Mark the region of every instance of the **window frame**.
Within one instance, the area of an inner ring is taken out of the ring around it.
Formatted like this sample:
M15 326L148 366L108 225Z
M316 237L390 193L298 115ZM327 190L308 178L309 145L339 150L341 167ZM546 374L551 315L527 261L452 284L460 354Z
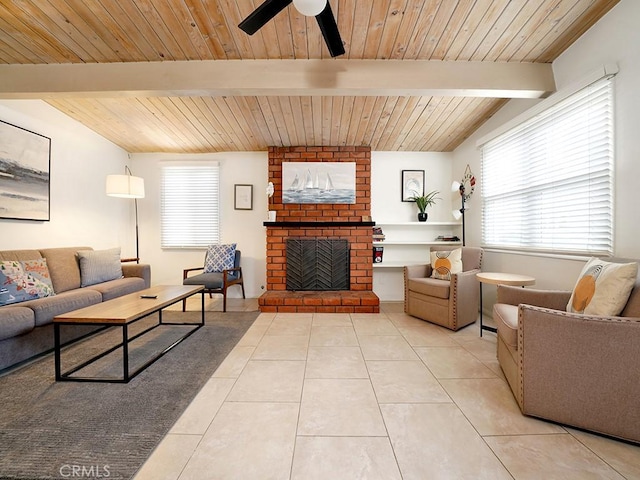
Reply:
M482 247L489 249L530 253L563 254L577 256L612 256L614 249L614 192L613 188L615 160L614 113L614 89L613 74L588 79L582 84L548 99L478 142L481 149L482 191ZM587 122L582 115L579 122L568 123L567 117L579 118L577 111L570 111L577 103L591 112L602 107L603 119L590 117ZM562 164L556 160L567 144L576 141L589 146L589 150L562 158ZM563 123L553 124L557 120L573 127L583 122L587 133L582 138L575 136L562 136ZM578 211L585 211L588 223L579 225L582 231L575 228L573 232L566 226L572 221L578 224ZM555 136L563 142L557 142L555 152L548 142ZM511 157L507 162L496 153L500 149ZM535 179L530 186L523 185L523 177ZM505 173L513 166L512 159L517 164L505 181ZM525 154L514 154L515 149L525 149ZM541 176L536 168L548 167ZM581 177L577 168L584 168L588 168ZM593 190L589 186L598 189L592 200ZM603 131L588 129L594 125ZM594 145L594 140L607 143ZM578 163L565 166L577 159ZM536 141L534 135L543 135ZM553 195L549 200L545 195ZM583 196L577 197L580 190Z
M187 161L183 162L160 162L161 177L160 186L160 241L162 249L198 249L205 248L209 245L220 243L220 229L221 207L220 202L221 178L220 163L216 161ZM184 184L180 186L178 176L182 176ZM166 210L171 207L172 213ZM171 171L172 177L167 176ZM168 182L174 183L169 186Z

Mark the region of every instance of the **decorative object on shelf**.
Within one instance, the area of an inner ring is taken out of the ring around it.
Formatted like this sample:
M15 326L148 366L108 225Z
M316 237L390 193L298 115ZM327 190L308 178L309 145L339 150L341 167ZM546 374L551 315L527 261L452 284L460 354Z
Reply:
M282 200L283 204L356 204L356 173L355 162L282 162L282 183L283 187Z
M247 184L234 184L234 210L253 210L253 185Z
M381 227L373 227L373 233L372 238L374 242L378 242L386 240L385 239L385 235Z
M275 191L273 182L269 181L267 186L266 189L266 193L268 197L268 221L271 222L275 222L276 220L276 211L272 210L271 209L271 199L274 194L274 190Z
M0 218L43 221L50 221L50 163L51 139L41 135L8 123L0 121L0 142L2 153L0 159L0 195L3 199L0 211Z
M462 219L462 243L465 247L465 212L468 208L465 207L465 203L470 200L475 188L476 181L475 177L471 171L469 166L467 164L463 178L461 182L454 181L452 184L452 192L459 192L461 199L461 208L458 210L453 210L452 214L456 220Z
M404 202L414 202L413 198L419 196L424 196L425 170L402 170L401 185L401 200Z
M144 178L133 176L131 171L128 166L125 166L125 175L108 175L106 179L106 195L114 197L134 199L135 217L136 254L135 261L139 264L139 235L137 198L145 198Z
M426 208L430 206L435 204L437 199L440 199L437 196L439 192L437 191L432 191L425 195L416 196L412 197L412 201L414 201L419 210L418 217L418 221L423 222L427 221L428 215L426 212Z
M373 262L376 263L382 263L383 259L383 255L384 247L382 246L373 246Z
M441 242L459 242L460 238L456 236L448 235L438 235L435 240Z

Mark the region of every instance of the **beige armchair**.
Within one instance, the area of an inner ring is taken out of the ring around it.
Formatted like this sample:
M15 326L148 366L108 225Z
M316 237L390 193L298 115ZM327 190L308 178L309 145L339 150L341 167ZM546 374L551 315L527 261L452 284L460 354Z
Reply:
M635 442L640 442L640 300L640 274L627 304L620 317L607 317L570 313L566 312L566 305L571 295L570 291L548 291L499 285L497 291L497 300L492 313L497 326L498 359L520 409L525 414Z
M404 311L409 315L437 324L455 331L476 321L478 316L479 294L479 286L476 275L481 268L483 249L475 247L461 247L463 272L452 275L450 281L431 278L432 270L431 264L404 266ZM459 247L439 247L433 251L452 250Z

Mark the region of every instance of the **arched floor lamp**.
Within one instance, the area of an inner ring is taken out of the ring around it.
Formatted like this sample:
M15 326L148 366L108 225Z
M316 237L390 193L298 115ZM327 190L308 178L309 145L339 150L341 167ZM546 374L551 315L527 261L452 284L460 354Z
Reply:
M133 176L131 171L128 166L125 166L125 175L108 175L106 179L106 195L114 197L134 199L135 215L136 252L136 263L139 263L139 240L138 217L137 198L145 198L144 179L140 177Z

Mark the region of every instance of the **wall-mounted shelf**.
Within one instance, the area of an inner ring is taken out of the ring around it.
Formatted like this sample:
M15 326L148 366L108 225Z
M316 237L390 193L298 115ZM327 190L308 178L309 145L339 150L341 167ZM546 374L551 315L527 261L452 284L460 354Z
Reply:
M416 227L421 226L421 227L444 226L450 226L454 227L462 225L461 222L453 221L449 222L435 221L417 222L419 221L407 222L392 222L378 221L375 225L382 226L388 226L392 227L399 226L405 226Z
M431 246L454 245L461 245L461 241L413 241L409 240L403 241L383 240L385 241L374 241L373 245L379 246L392 245L426 245Z
M390 268L401 269L405 266L414 265L419 265L429 263L425 260L424 262L408 262L394 261L396 262L390 261L384 261L380 263L373 263L373 268Z
M389 282L397 284L402 282L401 273L402 268L406 265L426 264L430 262L429 252L431 248L444 247L454 247L463 245L461 241L450 241L436 240L440 236L451 237L456 236L461 237L461 222L455 221L428 221L424 222L412 221L407 222L387 221L376 221L377 226L381 227L385 236L385 240L372 242L375 247L383 247L382 262L373 263L373 267L379 274L379 281L384 281L383 277Z

